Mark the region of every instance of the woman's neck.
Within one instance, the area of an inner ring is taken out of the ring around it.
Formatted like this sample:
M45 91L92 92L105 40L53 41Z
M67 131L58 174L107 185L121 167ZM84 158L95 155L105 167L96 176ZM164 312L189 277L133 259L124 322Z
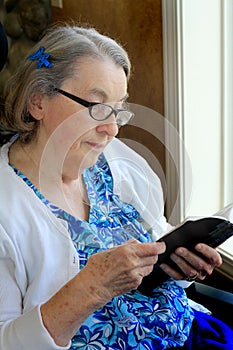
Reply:
M80 168L77 164L69 162L69 166L66 166L66 161L59 157L59 153L55 148L51 147L49 148L45 145L37 141L32 142L28 144L24 144L18 140L10 146L9 159L11 164L15 166L20 170L26 175L29 174L35 178L39 178L45 176L56 182L61 182L66 184L70 184L74 181L75 182L80 178L82 178L82 174L84 170Z
M80 170L75 167L68 169L60 169L60 165L55 153L51 152L51 154L45 152L45 148L35 143L25 144L21 143L18 139L10 148L9 155L9 162L22 172L50 202L65 210L75 216L87 220L89 213L89 204L85 186L82 175L80 175Z

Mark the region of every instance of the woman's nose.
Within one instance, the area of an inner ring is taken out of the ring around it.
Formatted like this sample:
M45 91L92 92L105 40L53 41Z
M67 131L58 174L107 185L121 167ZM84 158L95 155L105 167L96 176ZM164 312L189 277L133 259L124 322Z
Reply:
M110 121L106 120L105 122L100 124L96 127L96 131L100 133L104 132L109 136L113 136L113 137L117 135L119 129L118 126L114 120L114 122L109 120Z

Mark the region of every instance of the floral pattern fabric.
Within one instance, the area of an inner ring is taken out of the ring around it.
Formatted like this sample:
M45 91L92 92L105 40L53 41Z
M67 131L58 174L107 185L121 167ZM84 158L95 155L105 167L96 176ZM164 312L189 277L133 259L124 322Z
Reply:
M181 347L189 335L194 317L184 290L170 279L155 289L152 296L146 296L137 291L132 291L114 298L103 307L99 309L89 316L73 338L70 350L158 350L173 347ZM83 176L87 191L90 204L89 221L80 220L49 202L20 171L14 169L17 174L29 185L36 194L50 209L57 217L67 221L71 237L79 255L81 268L83 268L91 255L98 252L123 243L128 240L134 238L142 242L151 241L150 234L144 227L143 220L135 209L130 205L121 201L113 192L113 178L107 162L103 153L94 167L85 170Z

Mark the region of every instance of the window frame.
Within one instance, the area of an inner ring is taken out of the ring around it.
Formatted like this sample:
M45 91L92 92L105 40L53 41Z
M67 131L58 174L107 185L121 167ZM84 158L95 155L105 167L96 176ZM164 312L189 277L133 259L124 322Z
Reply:
M194 6L201 8L203 4L202 0L162 0L163 26L164 64L164 84L165 106L165 117L177 130L183 142L172 137L170 129L165 127L165 139L168 146L167 149L172 149L178 162L175 170L178 170L178 183L171 162L172 162L169 152L166 153L167 209L167 216L171 224L175 225L182 221L188 216L192 216L192 209L188 212L188 207L191 195L190 191L190 171L186 171L189 165L188 162L186 143L187 139L186 130L187 119L186 110L187 101L186 90L185 62L187 62L184 37L186 33L185 10L189 5ZM219 56L220 96L219 124L220 128L219 136L220 144L218 157L219 185L216 181L216 186L219 186L216 195L219 210L223 207L233 202L233 183L232 179L233 167L233 159L232 155L233 145L233 101L232 97L233 85L233 46L231 34L233 31L233 0L205 0L205 6L209 7L209 12L206 18L209 18L212 7L219 8L218 26L219 24ZM223 258L223 264L219 270L224 273L233 278L233 240L229 239L225 244L218 248ZM206 215L206 212L199 215ZM192 166L192 157L190 160ZM213 212L208 215L215 214Z

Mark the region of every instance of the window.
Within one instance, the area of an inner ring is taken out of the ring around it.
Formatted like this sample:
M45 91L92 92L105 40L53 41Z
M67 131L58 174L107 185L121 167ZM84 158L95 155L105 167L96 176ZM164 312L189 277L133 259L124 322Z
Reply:
M178 176L178 189L174 190L177 185L174 181L174 168L171 164L171 157L167 157L167 199L168 217L172 224L176 224L189 216L207 216L213 214L226 205L233 202L233 117L233 104L232 100L233 82L233 45L232 41L233 23L233 0L163 0L164 71L165 93L165 115L169 123L175 126L182 140L172 138L169 126L166 130L166 139L170 149L174 149L176 153ZM233 262L233 241L232 239L219 248L225 260L223 267L227 273L232 270Z

